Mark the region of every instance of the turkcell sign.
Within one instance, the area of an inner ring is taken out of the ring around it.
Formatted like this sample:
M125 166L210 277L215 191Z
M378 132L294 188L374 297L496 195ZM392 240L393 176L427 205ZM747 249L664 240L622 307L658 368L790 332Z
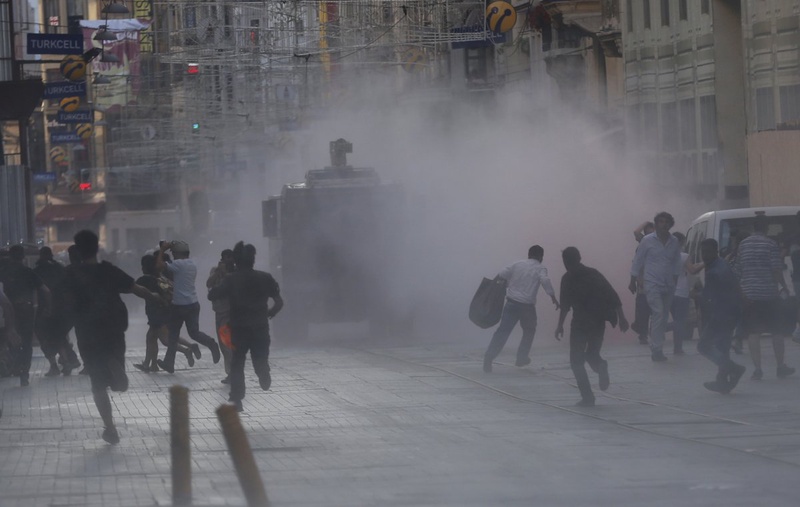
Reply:
M82 34L43 34L27 33L27 54L61 54L66 55L83 53L83 38Z
M92 114L92 110L79 110L74 112L58 111L57 116L57 122L62 124L81 123L90 123L93 121Z
M50 83L46 83L43 98L50 99L78 96L86 96L86 81L77 82L61 81L60 82Z
M71 132L66 133L51 133L50 138L51 144L59 144L78 143L83 142L81 138L78 134Z

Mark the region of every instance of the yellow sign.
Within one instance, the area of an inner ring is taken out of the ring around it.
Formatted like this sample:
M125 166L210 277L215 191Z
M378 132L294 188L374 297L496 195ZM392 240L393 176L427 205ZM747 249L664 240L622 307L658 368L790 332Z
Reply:
M497 1L488 5L486 12L486 17L487 23L491 31L497 33L504 33L510 31L515 26L517 17L516 10L510 3L503 1Z

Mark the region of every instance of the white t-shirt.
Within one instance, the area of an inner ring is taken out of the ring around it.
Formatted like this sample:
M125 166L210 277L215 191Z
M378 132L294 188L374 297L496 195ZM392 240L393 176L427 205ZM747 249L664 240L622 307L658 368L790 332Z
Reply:
M197 274L197 267L192 258L186 259L176 259L171 262L166 264L166 268L173 276L173 293L172 304L177 305L187 305L197 303L198 299L195 286L195 282Z

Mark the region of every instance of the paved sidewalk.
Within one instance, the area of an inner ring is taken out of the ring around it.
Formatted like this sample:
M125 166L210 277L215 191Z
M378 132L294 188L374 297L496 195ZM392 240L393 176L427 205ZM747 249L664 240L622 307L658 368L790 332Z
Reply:
M626 342L608 344L604 353L610 364L612 386L593 409L575 409L578 396L567 361L567 344L538 335L529 368L512 367L517 337L511 339L490 376L480 371L484 343L410 343L404 347L344 346L323 341L304 348L277 348L273 354L273 387L262 393L252 372L247 372L248 390L242 419L273 506L440 505L666 506L797 505L796 475L800 469L800 378L776 380L770 344L764 343L765 380L748 381L752 368L747 355L735 357L749 368L739 388L728 397L705 392L701 383L714 377L712 365L687 346L689 354L658 365L650 362L648 348ZM194 368L177 370L175 374L142 374L131 366L143 357L143 346L133 346L128 353L129 392L112 395L122 442L112 447L100 440L101 425L84 376L45 378L46 361L36 357L30 388L21 388L15 379L0 379L3 412L0 421L0 506L143 506L170 505L169 386L178 382L190 388L194 505L246 505L213 410L227 399L221 365L212 365L206 353ZM800 346L787 341L788 363L800 367Z

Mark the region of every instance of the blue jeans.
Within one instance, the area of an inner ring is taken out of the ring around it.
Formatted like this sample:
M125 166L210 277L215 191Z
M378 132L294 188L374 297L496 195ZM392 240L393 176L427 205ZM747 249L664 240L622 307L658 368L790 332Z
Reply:
M168 327L169 334L168 339L168 344L164 359L164 363L170 365L174 365L180 331L184 324L191 339L211 349L216 346L215 340L206 334L199 330L199 321L200 307L199 302L187 305L170 305Z
M484 362L492 362L502 350L518 321L522 329L523 335L517 353L517 362L523 361L528 358L536 330L537 320L535 304L525 304L510 299L506 299L499 325L494 334L484 358Z
M661 352L665 339L666 326L669 312L671 308L674 291L674 287L667 287L649 286L645 283L645 293L651 313L650 324L650 342L652 353Z
M720 371L730 367L731 361L729 353L733 336L737 323L735 316L721 317L709 315L707 319L704 314L703 326L697 348L700 353L717 365Z

